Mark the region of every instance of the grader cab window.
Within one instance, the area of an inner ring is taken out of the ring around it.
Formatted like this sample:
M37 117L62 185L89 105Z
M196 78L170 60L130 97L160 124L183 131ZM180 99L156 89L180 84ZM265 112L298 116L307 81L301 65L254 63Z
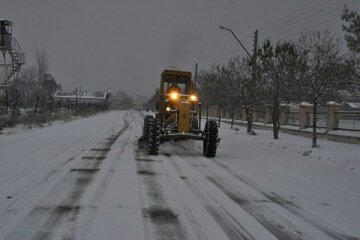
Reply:
M164 86L166 91L170 89L171 87L175 85L180 88L181 92L181 94L188 94L189 90L189 83L190 79L189 78L184 76L166 75L164 79Z

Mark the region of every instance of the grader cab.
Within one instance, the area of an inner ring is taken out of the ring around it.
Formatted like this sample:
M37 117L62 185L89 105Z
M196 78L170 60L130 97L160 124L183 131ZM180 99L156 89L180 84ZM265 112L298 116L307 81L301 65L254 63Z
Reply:
M204 130L201 130L201 104L199 96L191 79L191 72L168 70L164 70L161 75L161 79L159 95L159 100L157 104L157 112L155 116L150 115L146 115L144 119L143 135L140 139L141 145L147 148L149 154L158 155L160 143L172 140L183 140L190 139L203 141L203 155L206 157L214 157L216 154L217 146L219 142L218 133L218 128L216 122L212 120L206 122Z

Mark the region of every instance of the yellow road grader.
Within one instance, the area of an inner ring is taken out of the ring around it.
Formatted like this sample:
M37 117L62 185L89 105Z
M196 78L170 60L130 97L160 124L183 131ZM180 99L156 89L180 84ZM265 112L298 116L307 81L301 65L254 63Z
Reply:
M139 140L140 145L147 149L148 153L152 155L158 155L160 143L172 140L183 140L190 139L203 141L203 155L210 158L215 156L220 139L218 137L218 129L216 121L210 120L206 122L204 130L201 130L201 104L199 96L191 79L191 72L172 70L164 70L161 75L161 81L159 93L159 100L156 105L157 111L155 117L151 115L146 115L144 119L143 135Z

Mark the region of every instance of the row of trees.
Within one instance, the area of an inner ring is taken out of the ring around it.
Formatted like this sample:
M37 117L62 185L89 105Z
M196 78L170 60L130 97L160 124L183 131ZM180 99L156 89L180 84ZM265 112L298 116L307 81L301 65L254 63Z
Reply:
M237 57L231 59L225 64L215 64L208 70L201 71L199 75L199 82L203 102L208 106L218 106L220 110L226 107L234 112L241 106L245 108L248 126L248 133L252 132L252 122L251 113L255 108L270 111L272 116L274 138L278 139L279 127L280 104L306 101L313 105L313 137L312 146L317 147L316 121L318 105L326 101L336 99L340 90L348 90L355 94L360 92L359 56L360 50L360 18L358 14L345 8L342 17L344 24L345 38L348 44L350 51L346 53L341 52L339 43L328 30L304 33L297 41L275 42L267 39L254 55L253 59Z
M5 114L17 115L21 109L31 110L33 115L37 115L39 112L52 111L53 102L52 95L57 89L61 89L61 85L57 83L49 72L49 62L45 51L41 50L36 50L36 54L37 66L23 69L22 70L11 86L6 88L4 94L2 101Z

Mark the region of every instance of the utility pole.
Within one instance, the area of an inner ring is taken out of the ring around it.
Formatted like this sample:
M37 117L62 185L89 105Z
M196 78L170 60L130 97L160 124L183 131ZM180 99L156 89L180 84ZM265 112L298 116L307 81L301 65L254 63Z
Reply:
M256 78L256 65L258 42L258 30L255 30L253 38L253 55L251 59L252 73L252 78L250 92L250 98L254 105L255 98ZM252 132L252 120L253 106L249 106L249 103L245 103L245 105L247 104L248 106L245 107L246 112L247 124L247 131L248 133Z
M76 97L75 101L76 99L75 106L75 111L77 115L78 111L78 91L76 86L75 91L75 99Z
M202 112L202 106L200 103L199 106L197 110L198 111L197 115L198 113L198 120L199 118L198 125L199 129L201 128L201 124ZM198 70L198 63L196 63L195 66L194 81L194 87L195 89L197 84Z
M256 62L257 53L258 43L258 30L256 29L254 33L253 48L253 61Z
M195 64L195 70L194 79L195 87L197 85L197 81L198 71L198 63Z
M253 54L252 56L249 52L245 47L240 40L230 28L220 25L219 27L220 29L229 31L246 53L250 59L248 64L251 64L252 73L251 74L251 80L252 80L248 90L246 91L249 91L249 97L250 99L245 100L244 104L245 106L246 115L247 123L247 131L249 134L252 130L252 107L250 103L249 105L249 100L254 102L255 100L256 75L256 61L257 53L258 35L258 31L257 29L254 33L253 46Z
M82 88L80 84L79 97L79 102L81 106L82 98Z

